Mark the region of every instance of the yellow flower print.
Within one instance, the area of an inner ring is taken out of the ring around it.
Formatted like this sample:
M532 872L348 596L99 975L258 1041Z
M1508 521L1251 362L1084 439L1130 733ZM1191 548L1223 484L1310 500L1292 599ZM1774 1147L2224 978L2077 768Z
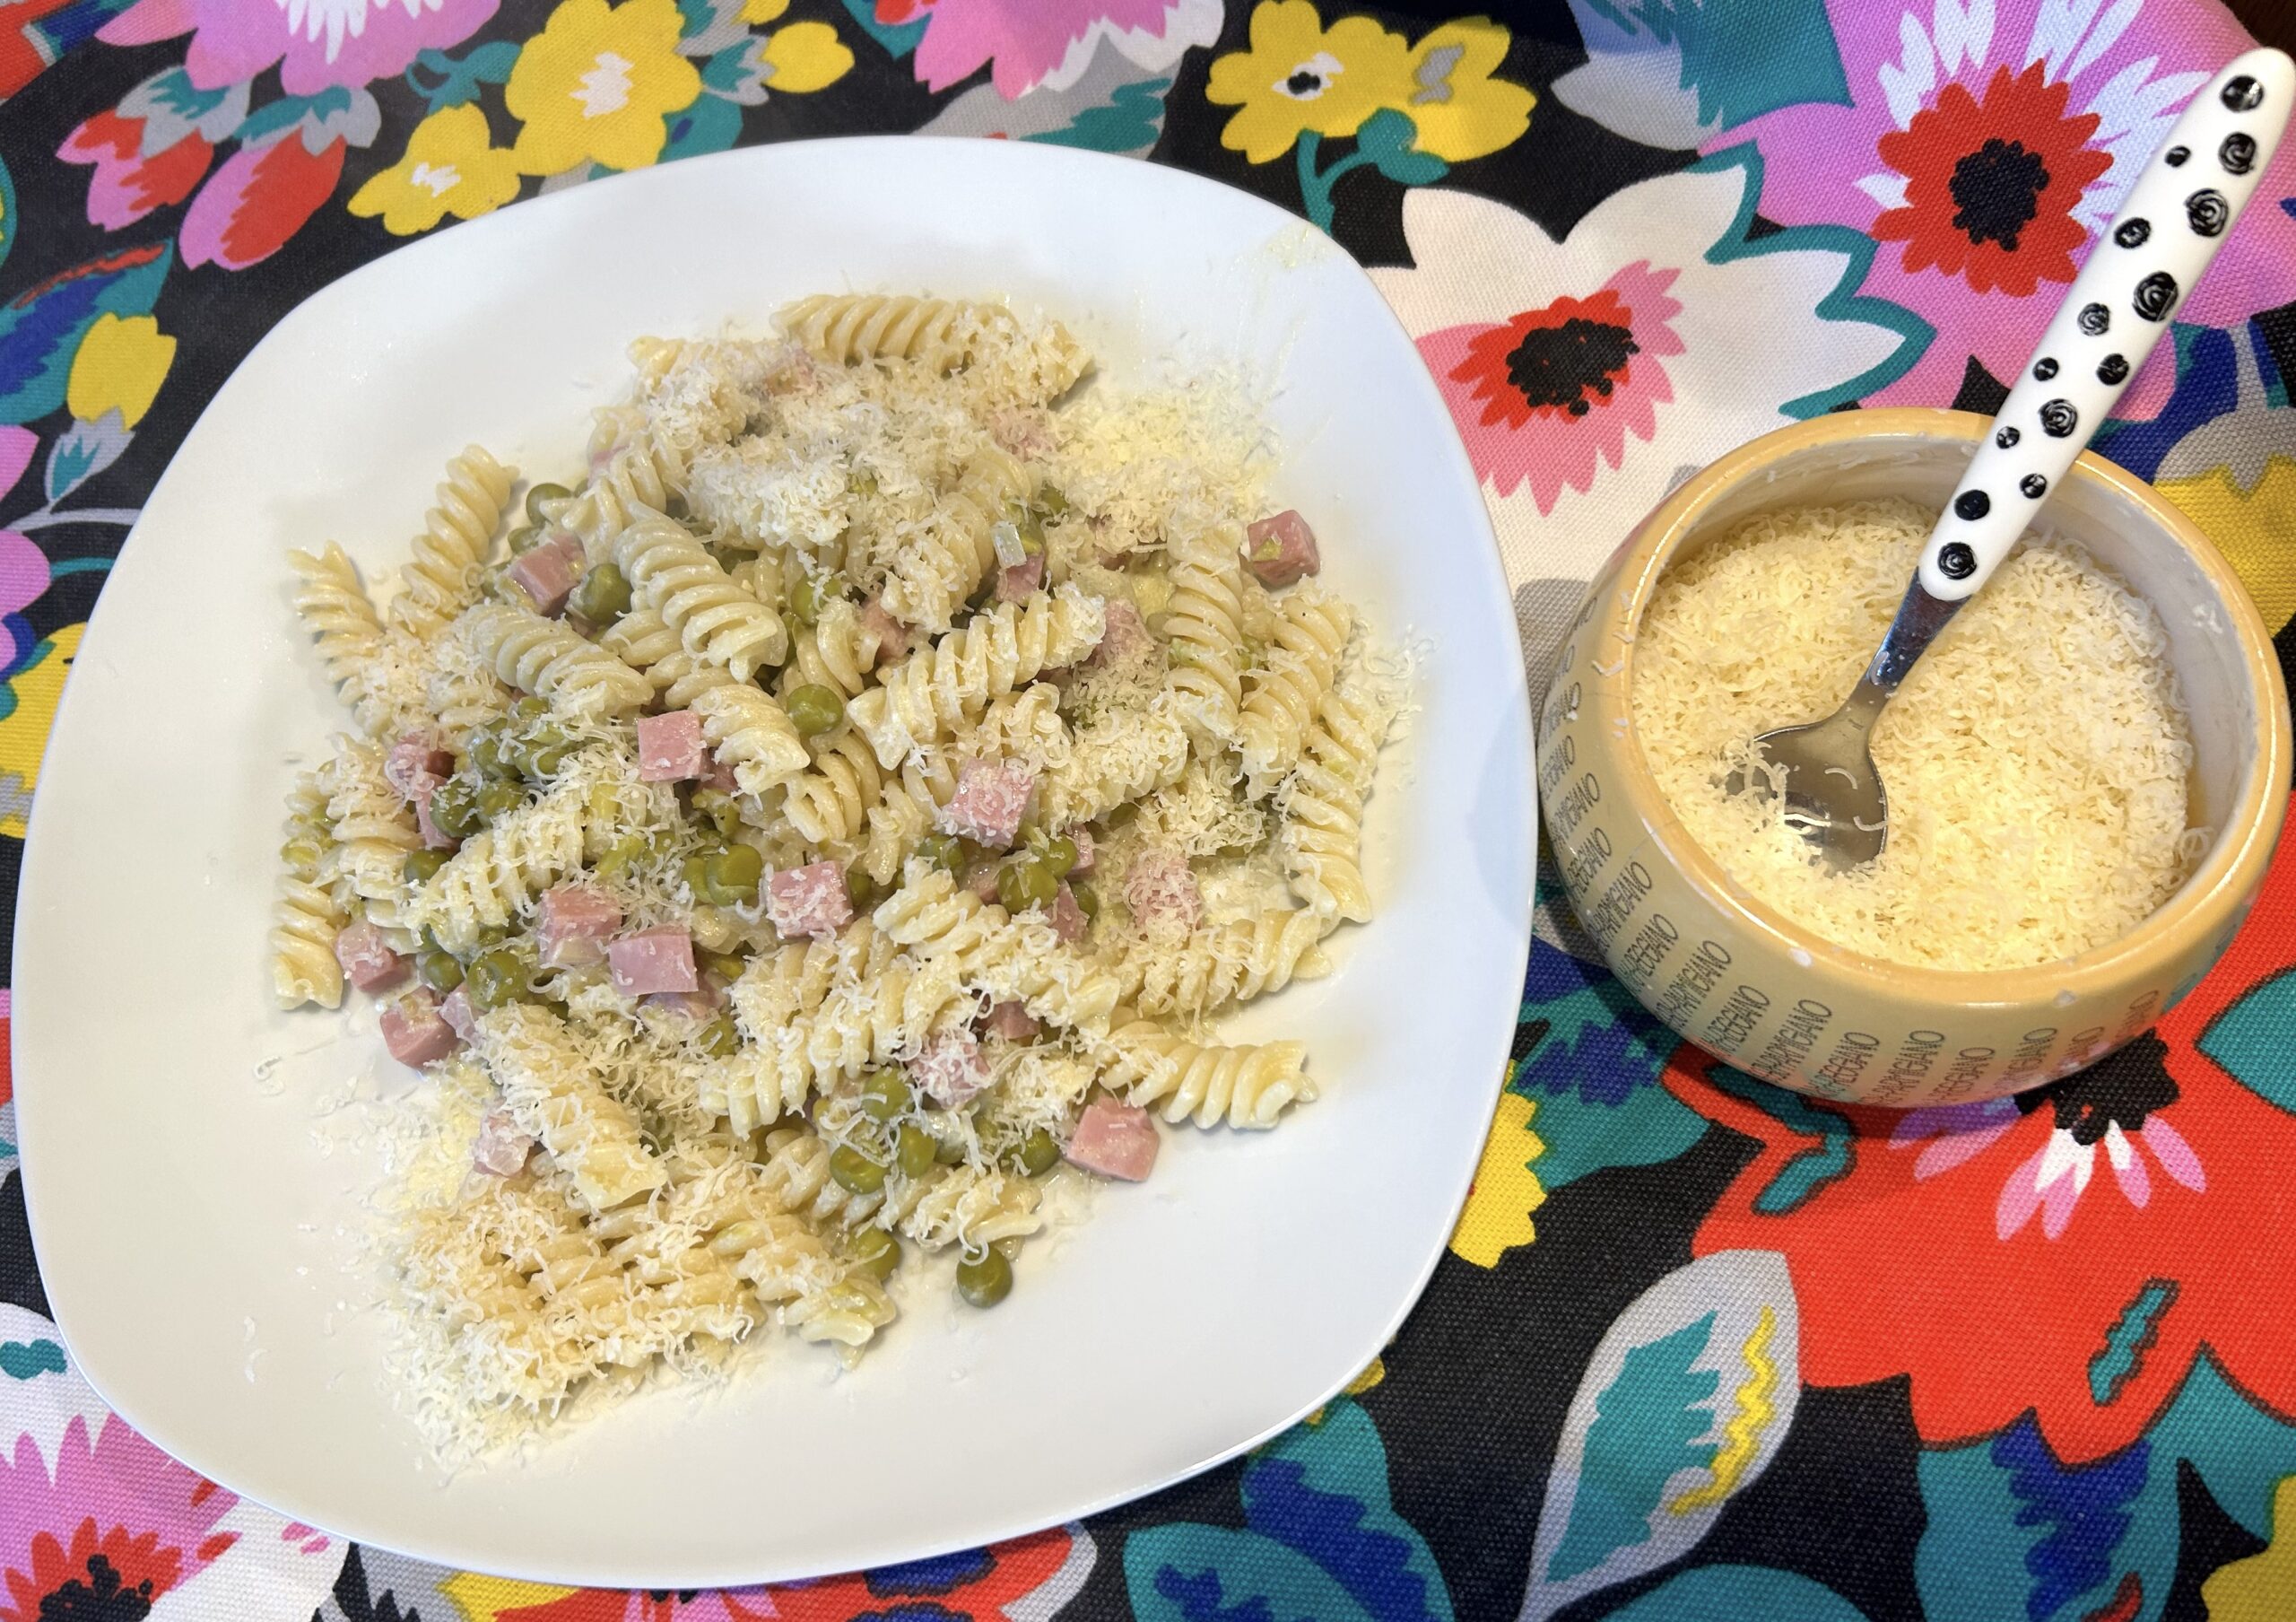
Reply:
M62 690L85 628L83 624L64 627L48 639L48 650L35 654L32 664L8 679L4 686L11 706L0 719L0 835L20 839L26 837L26 817Z
M1503 60L1511 39L1507 29L1486 19L1475 18L1443 25L1431 31L1411 52L1413 87L1403 108L1417 127L1416 149L1454 163L1491 154L1524 135L1536 96L1523 86L1491 77Z
M1326 31L1313 0L1265 0L1252 13L1249 50L1220 57L1212 65L1206 96L1214 104L1239 106L1222 135L1222 144L1254 163L1269 162L1291 150L1303 132L1334 137L1351 136L1377 110L1406 106L1413 89L1412 55L1404 39L1367 17L1343 18Z
M794 23L773 33L767 41L764 56L773 71L768 85L774 91L804 94L822 89L843 76L854 65L854 53L840 41L834 29L826 23L809 22Z
M666 116L688 106L701 92L700 74L675 50L683 23L674 0L629 0L616 7L603 0L561 0L541 33L526 41L505 90L508 109L524 125L513 150L521 173L553 175L590 161L615 170L634 170L654 163L667 138Z
M358 217L381 216L386 231L406 237L435 228L448 212L462 220L475 218L517 198L520 185L517 162L510 151L491 147L485 114L475 102L435 112L422 120L410 135L404 156L397 164L371 177L348 201L349 211Z
M1509 1090L1503 1093L1462 1216L1448 1247L1464 1260L1485 1269L1496 1267L1505 1251L1533 1243L1535 1229L1529 1214L1544 1203L1544 1192L1528 1164L1544 1152L1544 1146L1528 1126L1535 1107L1533 1101Z
M770 23L785 13L787 8L788 0L745 0L739 19L744 24L752 26Z
M580 1591L572 1588L531 1583L468 1572L457 1572L441 1581L439 1590L448 1598L465 1622L495 1622L502 1614L550 1605Z
M2282 1479L2275 1489L2273 1522L2275 1536L2266 1550L2219 1567L2202 1585L2202 1598L2210 1622L2274 1622L2296 1615L2296 1476Z
M156 319L147 316L126 317L106 312L89 327L74 359L67 382L66 402L74 419L95 423L111 410L119 412L124 426L133 429L150 408L170 366L178 346L177 338L160 333Z
M2296 616L2296 572L2288 568L2288 559L2296 553L2296 458L2275 453L2267 458L2263 473L2252 489L2241 490L2229 468L2220 467L2189 478L2159 480L2157 490L2183 510L2222 550L2241 578L2274 634Z

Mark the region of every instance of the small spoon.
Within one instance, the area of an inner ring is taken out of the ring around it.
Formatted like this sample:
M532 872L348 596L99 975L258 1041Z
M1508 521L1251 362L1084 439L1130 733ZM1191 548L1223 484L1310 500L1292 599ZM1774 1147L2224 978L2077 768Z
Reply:
M2196 284L2262 179L2296 102L2296 65L2283 51L2264 48L2239 56L2195 96L2136 180L2109 231L2098 240L1980 447L1926 544L1916 575L1869 667L1840 709L1822 721L1773 730L1754 739L1770 770L1755 772L1754 791L1767 798L1783 791L1786 816L1839 872L1878 859L1888 837L1886 795L1871 757L1868 737L1883 709L1933 641L2006 555L2152 352L2185 293ZM1747 787L1746 773L1734 772L1725 785L1733 795Z

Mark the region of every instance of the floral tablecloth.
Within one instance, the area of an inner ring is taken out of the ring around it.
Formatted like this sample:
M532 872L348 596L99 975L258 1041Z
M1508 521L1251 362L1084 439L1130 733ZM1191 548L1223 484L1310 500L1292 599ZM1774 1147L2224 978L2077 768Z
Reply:
M614 170L793 135L918 130L1074 144L1203 171L1296 209L1371 266L1452 405L1501 536L1534 678L1592 567L1684 471L1784 421L1883 402L1992 407L2099 229L2181 101L2246 39L2214 0L1561 0L1513 27L1257 0L12 0L0 23L0 863L12 879L48 725L88 612L135 510L212 391L276 318L326 281L414 236ZM346 1545L204 1482L106 1414L45 1316L0 1079L0 1622L135 1622L152 1617L366 1622L1120 1618L1170 1622L1399 1622L1425 1618L2123 1622L2296 1617L2296 842L2243 936L2202 989L2123 1054L2023 1099L1899 1115L1816 1106L1679 1048L1602 970L1558 901L1543 901L1509 1078L1466 1212L1419 1310L1344 1397L1252 1457L1098 1519L959 1557L775 1590L631 1595L517 1583ZM2296 144L2096 447L2158 485L2217 540L2296 655Z

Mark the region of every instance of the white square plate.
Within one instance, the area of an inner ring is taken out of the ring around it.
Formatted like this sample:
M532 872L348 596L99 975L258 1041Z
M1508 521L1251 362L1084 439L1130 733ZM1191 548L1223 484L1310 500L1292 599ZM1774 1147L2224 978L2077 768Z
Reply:
M236 1490L331 1531L453 1565L552 1580L674 1589L802 1576L937 1553L1040 1527L1158 1487L1243 1450L1310 1411L1380 1351L1432 1270L1474 1171L1511 1033L1527 946L1535 821L1526 693L1498 553L1468 463L1418 354L1360 268L1319 234L1262 201L1172 170L1041 146L907 137L781 144L691 161L527 203L402 249L324 289L282 322L217 394L148 502L92 617L44 765L17 911L14 1050L27 1196L49 1301L89 1380L157 1443ZM1273 386L1266 413L1285 449L1273 492L1314 521L1335 585L1419 654L1413 716L1380 775L1369 832L1378 920L1335 938L1340 972L1254 1007L1239 1030L1304 1037L1323 1097L1267 1135L1173 1131L1150 1182L1100 1191L1089 1221L1026 1258L1012 1299L987 1314L918 1301L853 1374L778 1334L729 1388L649 1392L532 1451L441 1476L394 1402L371 1285L343 1269L380 1170L357 1103L408 1085L382 1053L371 1017L273 1011L265 949L283 798L293 765L344 722L291 615L284 548L338 538L369 571L402 562L445 458L474 440L540 478L573 473L591 408L626 386L629 339L752 327L794 296L848 287L1010 297L1069 321L1119 387L1161 357L1231 368Z

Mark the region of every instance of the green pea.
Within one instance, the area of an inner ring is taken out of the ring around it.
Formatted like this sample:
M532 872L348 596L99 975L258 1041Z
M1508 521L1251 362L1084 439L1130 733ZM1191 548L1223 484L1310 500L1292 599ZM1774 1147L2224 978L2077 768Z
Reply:
M1029 1176L1039 1175L1050 1169L1061 1157L1060 1145L1048 1130L1039 1128L1030 1132L1019 1147L1017 1157L1022 1170Z
M507 779L518 774L514 745L506 728L491 727L474 733L467 746L470 763L488 778Z
M913 1179L923 1175L935 1163L936 1145L932 1136L920 1126L909 1124L900 1128L896 1145L896 1162L904 1175Z
M430 807L432 823L441 833L456 840L475 835L484 824L484 817L479 807L480 780L475 772L458 772L433 792Z
M589 570L576 586L568 601L568 610L593 626L601 628L613 624L630 611L632 603L631 586L622 570L609 560Z
M546 525L551 519L545 510L545 503L562 501L570 498L574 493L563 484L544 482L531 486L526 497L525 510L530 523L538 527Z
M423 885L437 875L447 860L447 853L439 850L422 849L408 852L402 864L402 878L408 885Z
M914 1094L902 1074L896 1068L881 1068L871 1073L863 1080L857 1106L863 1114L880 1122L889 1121L906 1112L914 1103Z
M876 882L858 860L848 866L845 874L846 886L849 901L857 913L872 911L883 898L886 893Z
M969 1305L984 1309L996 1305L1009 1295L1013 1281L1010 1262L998 1251L990 1248L978 1260L968 1258L961 1261L955 1273L958 1294Z
M708 901L707 857L699 854L687 857L683 863L682 873L689 891L699 901Z
M844 597L847 591L847 582L842 575L832 573L822 577L807 576L801 580L790 593L788 603L791 615L800 624L810 627L817 624L822 612L830 603Z
M1056 484L1046 483L1039 484L1031 501L1035 510L1047 518L1057 518L1068 512L1070 504L1063 490Z
M467 965L465 983L472 1006L483 1013L529 997L531 989L527 967L517 953L506 946L498 946L478 954Z
M520 784L511 781L487 782L477 792L476 806L483 819L490 824L523 807L527 802L526 789Z
M1030 557L1042 556L1047 545L1041 522L1032 510L1023 510L1019 518L1016 528L1024 554Z
M1077 863L1079 852L1073 840L1063 835L1051 837L1044 845L1039 858L1051 869L1056 878L1065 877Z
M730 842L741 825L739 806L732 797L719 790L698 787L691 792L691 807L695 814L709 823L722 840Z
M513 554L521 554L533 549L542 538L543 531L539 525L529 525L511 530L508 537L509 547Z
M851 1243L852 1258L865 1271L881 1282L895 1270L902 1258L901 1246L892 1235L881 1228L866 1228L855 1235Z
M830 1175L840 1187L854 1194L867 1194L881 1190L886 1179L887 1169L849 1146L841 1146L833 1151L830 1159Z
M845 718L845 704L839 694L830 687L816 684L806 684L795 688L782 700L782 707L800 736L810 737L819 736L835 728Z
M1089 881L1079 881L1070 886L1072 895L1080 910L1088 920L1096 920L1100 914L1101 903L1096 886Z
M538 783L554 779L574 751L574 743L560 735L541 737L522 746L517 754L522 772L529 780Z
M1048 866L1032 857L1022 857L1004 864L997 872L996 891L1000 903L1010 912L1017 913L1036 906L1051 904L1057 897L1059 881Z
M932 833L920 838L912 853L933 865L952 874L960 870L965 860L961 840L956 836L944 833Z
M702 967L729 984L742 975L747 965L747 959L736 954L714 952L706 948L697 948L697 957Z
M703 1026L695 1038L696 1044L704 1054L712 1057L727 1057L735 1052L740 1047L740 1035L735 1018L728 1014L719 1016Z
M1140 810L1136 802L1126 801L1112 808L1104 817L1105 825L1111 829L1119 829L1127 825L1136 819Z
M534 695L522 695L514 701L509 709L509 719L518 727L525 728L551 717L552 708L546 701Z
M625 874L647 854L647 842L642 836L630 835L620 840L597 859L594 868L601 877L616 878Z
M417 959L415 972L418 980L431 990L444 995L464 981L465 973L461 964L450 955L441 950L422 953Z
M755 900L763 872L762 858L753 847L735 843L704 859L702 876L706 899L717 906L747 903Z

